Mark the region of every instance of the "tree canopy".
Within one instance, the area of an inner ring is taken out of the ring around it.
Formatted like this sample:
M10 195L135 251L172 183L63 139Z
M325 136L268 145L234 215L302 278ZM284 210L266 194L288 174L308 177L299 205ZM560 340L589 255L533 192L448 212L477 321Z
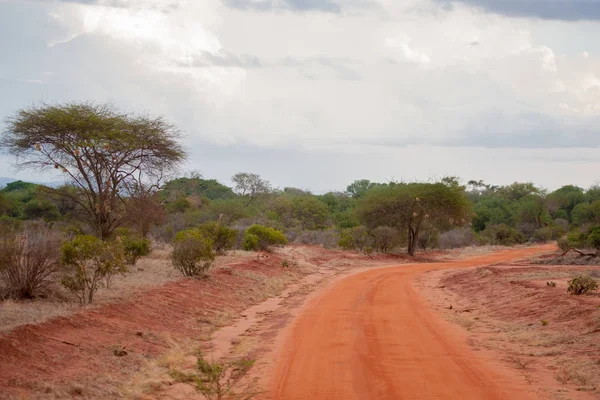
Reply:
M185 159L185 153L179 141L181 135L174 127L158 117L122 113L111 105L86 103L68 103L60 105L44 105L20 110L7 119L7 127L2 136L0 146L11 154L17 157L17 166L21 168L31 168L43 171L52 168L62 172L74 189L66 191L48 189L53 193L73 201L96 229L101 238L105 238L126 219L126 206L122 194L136 186L158 187L159 183Z
M375 228L379 226L387 226L406 231L408 236L408 252L411 256L415 253L420 233L426 225L431 224L442 230L465 224L470 218L471 211L462 186L450 185L441 183L403 183L375 188L369 191L358 205L357 212L360 220L369 228Z

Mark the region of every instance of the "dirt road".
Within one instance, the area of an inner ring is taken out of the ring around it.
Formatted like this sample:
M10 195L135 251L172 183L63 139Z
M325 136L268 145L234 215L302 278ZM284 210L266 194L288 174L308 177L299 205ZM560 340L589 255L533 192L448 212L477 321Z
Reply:
M434 269L450 269L488 265L508 261L551 250L552 246L503 251L466 260L445 263L415 264L371 270L350 276L329 286L310 301L289 329L273 376L270 397L274 399L346 400L423 399L478 399L537 399L532 390L516 372L491 357L489 353L475 351L467 345L465 332L441 319L413 289L412 281L416 275Z

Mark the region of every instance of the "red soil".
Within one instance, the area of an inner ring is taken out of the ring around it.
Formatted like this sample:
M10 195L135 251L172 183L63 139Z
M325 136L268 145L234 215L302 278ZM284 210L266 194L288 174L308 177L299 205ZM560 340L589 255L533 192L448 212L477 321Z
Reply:
M63 398L75 395L87 398L122 398L119 388L133 376L147 360L154 359L168 351L177 342L190 340L203 346L211 346L208 340L215 329L227 321L220 321L223 312L233 317L251 305L264 301L266 290L273 296L273 288L265 288L276 280L288 284L316 271L316 266L327 265L333 271L343 271L340 267L392 260L403 262L403 257L380 255L370 258L358 253L328 250L315 246L287 246L281 253L261 254L254 260L229 258L228 268L215 270L206 280L185 279L148 290L142 291L127 301L80 311L67 317L59 317L37 325L25 325L0 335L0 398ZM280 267L284 258L302 265L286 268ZM116 357L114 351L124 349L128 356Z
M492 264L524 257L549 250L552 246L541 247L498 252L490 255L455 262L405 265L400 267L382 268L359 273L339 281L323 290L311 300L290 327L274 368L269 399L348 400L355 399L531 399L536 397L519 376L484 352L474 352L466 343L465 333L441 319L413 289L413 279L424 272L438 269L461 268Z
M579 399L600 398L600 293L593 293L583 296L572 296L567 291L568 280L581 274L599 274L600 268L591 266L503 265L448 272L435 271L419 278L421 293L431 300L443 315L469 327L468 340L473 348L492 348L505 363L518 371L533 386L537 386L543 399ZM546 282L554 282L556 286L548 286Z
M40 394L56 385L80 385L86 387L87 394L101 397L112 396L103 392L110 386L116 391L118 385L114 383L123 381L123 376L135 371L144 359L157 356L169 348L171 339L205 339L214 327L211 323L211 318L221 311L239 312L247 306L252 295L259 298L260 283L238 272L250 272L260 277L266 277L288 273L281 266L281 258L273 254L269 259L232 265L230 270L221 268L204 280L186 279L141 293L126 303L114 304L80 312L67 317L60 317L38 325L26 325L0 336L0 398L9 398L18 394ZM117 346L127 351L128 357L115 357L113 351Z

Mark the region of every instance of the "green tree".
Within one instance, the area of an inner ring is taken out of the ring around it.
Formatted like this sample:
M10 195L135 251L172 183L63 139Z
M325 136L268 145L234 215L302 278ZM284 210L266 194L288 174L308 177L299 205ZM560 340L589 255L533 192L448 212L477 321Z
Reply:
M579 187L571 185L566 185L551 193L548 196L549 211L554 214L554 218L564 218L564 213L559 215L559 211L563 211L566 215L568 220L572 223L572 211L576 205L586 201L586 197L583 189Z
M168 173L175 169L185 157L185 153L179 141L180 136L177 130L161 118L121 113L111 106L86 103L69 103L55 106L46 105L19 110L7 120L7 128L3 134L0 145L17 158L17 165L21 168L31 168L43 171L54 168L63 172L74 188L69 191L47 188L50 192L68 198L74 202L101 239L109 238L114 229L123 223L127 217L124 211L122 192L127 186L136 183L150 184L160 180Z
M161 191L161 197L168 201L183 197L196 196L204 197L210 200L225 199L230 199L235 197L233 190L214 179L203 179L199 176L193 176L191 177L182 177L166 182Z
M540 193L534 193L526 195L520 198L518 202L518 218L521 223L528 223L533 225L537 228L541 228L543 224L548 218L547 207L545 194L542 192Z
M375 228L379 226L388 226L407 232L408 248L408 255L414 255L422 228L425 221L443 231L466 223L471 213L470 205L465 196L464 186L450 185L441 183L421 183L397 184L386 187L380 187L370 190L359 203L357 211L360 220L369 228Z
M481 232L489 225L498 225L500 224L513 225L515 220L516 206L504 197L488 195L485 198L476 203L473 210L475 215L472 222L473 228L476 232Z
M518 201L525 197L539 192L539 190L533 183L529 182L525 183L515 182L513 184L501 187L496 190L497 194L504 197L510 201Z
M594 223L595 217L594 212L591 206L587 203L580 203L575 206L571 212L571 216L573 224L580 226L590 223Z
M595 224L600 225L600 200L596 200L590 205L590 209L593 214Z
M291 205L292 217L300 223L302 229L308 230L312 230L324 228L328 219L328 210L326 205L315 197L311 196L312 197L296 197L292 200Z
M255 199L266 195L272 192L271 184L267 181L261 178L259 175L251 173L237 173L231 178L235 185L234 190L237 194L247 199L246 206L250 205Z
M365 179L359 179L361 180L356 180L347 186L346 193L353 198L357 199L362 197L371 189L377 186L377 184Z
M599 184L595 184L590 187L586 192L586 201L590 203L593 203L600 200L600 186Z

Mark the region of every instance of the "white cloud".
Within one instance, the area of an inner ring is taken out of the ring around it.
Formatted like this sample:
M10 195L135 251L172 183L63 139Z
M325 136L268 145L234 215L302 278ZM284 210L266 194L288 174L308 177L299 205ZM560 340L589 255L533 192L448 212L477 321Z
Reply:
M489 147L536 148L600 146L597 130L600 114L600 55L590 47L565 52L565 43L577 44L590 33L590 22L580 31L572 24L518 19L485 13L457 3L451 11L444 11L438 1L394 0L335 2L342 5L340 13L320 12L318 7L296 13L289 6L270 11L227 7L221 0L119 0L101 0L96 4L57 2L44 4L59 29L44 39L55 45L37 60L33 51L23 63L28 66L39 65L40 70L7 78L43 80L45 92L34 92L29 100L111 100L130 109L140 109L164 115L187 132L190 146L210 143L220 146L263 146L273 149L356 146L386 145L405 156L402 146L454 146ZM464 150L465 162L479 162ZM12 109L29 104L13 104Z

